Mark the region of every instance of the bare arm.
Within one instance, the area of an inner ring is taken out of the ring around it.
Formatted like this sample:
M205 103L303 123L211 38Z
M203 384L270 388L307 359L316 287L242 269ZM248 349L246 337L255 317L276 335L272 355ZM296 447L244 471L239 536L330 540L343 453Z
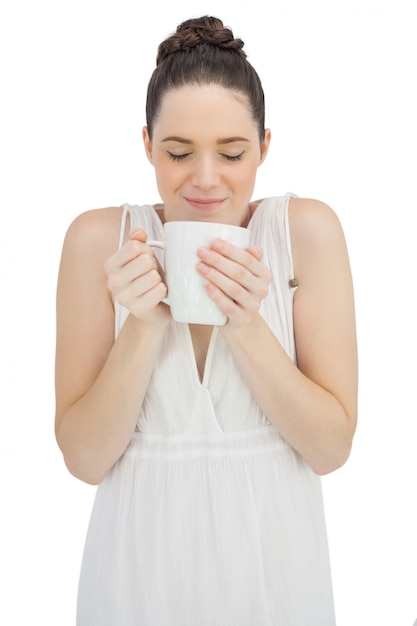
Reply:
M58 282L57 298L56 389L56 437L70 471L79 478L90 483L97 484L125 450L131 438L154 364L170 317L158 303L165 293L152 253L142 242L146 235L130 242L117 252L121 213L119 208L90 211L77 218L68 230L63 249ZM114 308L108 284L126 306L132 310L116 341L114 337Z
M264 293L267 278L255 253L245 257L225 244L220 255L214 251L204 263L212 267L205 277L219 288L212 290L212 296L229 317L229 323L221 330L242 373L259 405L284 438L307 460L316 473L324 474L332 471L344 463L349 455L357 417L357 358L353 290L345 241L338 219L330 208L316 201L292 199L290 209L290 220L296 278L299 284L294 301L294 322L298 367L291 361L267 325L257 312Z

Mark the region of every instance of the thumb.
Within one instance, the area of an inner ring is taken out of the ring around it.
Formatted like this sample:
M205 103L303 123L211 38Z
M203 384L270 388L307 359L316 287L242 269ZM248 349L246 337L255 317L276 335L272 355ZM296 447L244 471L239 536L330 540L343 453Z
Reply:
M137 240L141 242L145 243L147 239L147 233L141 229L134 229L129 232L129 240Z

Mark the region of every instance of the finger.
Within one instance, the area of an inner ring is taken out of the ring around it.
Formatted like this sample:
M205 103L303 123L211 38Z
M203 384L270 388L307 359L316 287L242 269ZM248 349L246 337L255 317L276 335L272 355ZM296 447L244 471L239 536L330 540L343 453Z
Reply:
M142 285L139 290L141 292L137 294L135 292L135 285L132 285L130 291L121 294L117 299L122 305L129 309L132 314L137 317L142 317L153 313L166 295L167 291L166 286L160 281L148 289L145 293L142 293Z
M147 238L147 234L143 229L137 228L130 231L129 236L130 241L134 242L135 241L146 244ZM148 245L146 248L142 247L139 250L140 253L150 253L155 261L156 266L163 279L165 275L164 272L158 260L152 247Z
M105 262L104 269L108 276L126 266L134 260L146 252L148 257L153 257L152 252L145 244L138 241L130 240L111 257Z
M124 306L131 309L139 300L143 300L145 310L147 307L146 300L156 288L158 292L165 294L166 288L163 284L160 276L156 269L153 269L146 273L136 278L128 283L124 283L116 293L117 300ZM163 294L160 299L165 296Z
M216 303L219 304L218 299L221 303L220 307L229 317L230 313L229 308L230 304L252 312L257 311L263 298L267 295L268 287L265 281L259 281L259 279L253 278L253 282L248 287L237 281L214 270L209 271L208 281L206 288L212 296L216 293ZM247 285L250 282L246 281Z
M261 261L263 257L264 253L262 249L256 246L252 246L254 247L247 248L246 251L259 261Z
M129 233L129 240L136 240L140 241L144 243L147 239L147 235L146 232L141 229L136 228L138 229L132 229Z
M199 249L197 253L202 262L197 264L197 268L200 273L217 284L219 279L216 273L217 272L229 278L250 290L254 289L259 280L269 282L270 278L270 271L264 264L259 261L249 252L235 248L234 257L233 259L208 249Z
M107 260L104 267L105 271L108 275L113 271L124 266L140 255L146 253L153 257L153 251L145 242L147 236L145 232L139 229L132 231L132 237L111 257Z
M117 265L113 267L108 266L108 270L107 287L115 294L122 290L135 280L145 275L151 271L157 271L157 266L155 258L150 254L144 253L132 259L121 266Z
M157 270L157 265L155 257L154 258L152 254L145 253L141 254L123 267L120 272L120 274L123 278L123 281L127 283L135 280L140 277L144 276L153 271L158 273Z
M197 264L197 271L214 287L207 290L214 294L214 288L218 289L230 300L244 309L255 311L259 310L260 303L268 293L271 276L270 270L248 253L244 251L239 251L245 255L246 266L209 250L207 254L202 255L208 260ZM223 308L226 301L222 301L221 309L227 314L229 313ZM249 271L248 267L256 265L255 270ZM220 298L219 293L215 297ZM219 302L215 302L220 306Z
M251 276L253 281L254 277L241 266L228 260L228 264L221 263L222 269L201 262L197 264L197 271L208 281L214 284L230 297L237 301L239 293L243 290L246 291L250 290L251 284Z
M229 259L247 268L250 272L256 276L262 276L266 268L260 261L263 255L262 249L255 246L245 249L238 248L229 242L222 240L216 239L212 241L210 248L202 248L198 250L198 256L203 260L216 267L221 271L221 265L222 259ZM206 253L208 249L211 254ZM201 256L199 253L203 251Z
M249 323L255 313L257 313L259 309L259 303L254 301L252 306L244 306L239 302L234 300L229 297L220 289L212 283L207 283L205 286L207 292L211 298L217 305L221 311L225 314L228 319L228 325L236 326Z

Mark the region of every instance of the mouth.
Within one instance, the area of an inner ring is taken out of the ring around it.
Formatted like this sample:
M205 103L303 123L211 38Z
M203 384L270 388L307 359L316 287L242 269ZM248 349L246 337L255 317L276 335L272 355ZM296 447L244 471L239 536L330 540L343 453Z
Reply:
M184 197L187 203L194 208L202 210L213 210L217 209L222 206L226 198L216 198L212 199L204 198Z

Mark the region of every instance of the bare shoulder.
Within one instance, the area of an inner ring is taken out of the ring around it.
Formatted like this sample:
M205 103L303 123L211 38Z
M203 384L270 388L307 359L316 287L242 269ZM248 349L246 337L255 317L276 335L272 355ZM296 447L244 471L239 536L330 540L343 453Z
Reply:
M74 301L78 299L86 301L90 298L94 298L94 302L99 302L100 298L102 303L108 300L107 279L104 268L106 261L117 251L119 243L122 212L122 207L110 207L106 208L94 209L82 213L72 221L68 228L64 239L59 270L58 283L58 299Z
M289 221L292 236L296 238L310 237L325 237L342 230L339 218L334 210L327 204L317 199L303 198L291 198L289 205Z
M64 249L76 247L80 252L83 250L89 250L91 255L103 258L107 258L117 250L119 240L122 212L122 207L108 207L104 208L93 209L82 213L74 219L67 229L64 244Z
M304 274L314 270L316 264L320 266L324 263L330 263L343 256L347 261L347 252L345 239L341 223L335 211L328 205L320 200L305 198L291 198L289 206L289 223L295 272L298 283Z

